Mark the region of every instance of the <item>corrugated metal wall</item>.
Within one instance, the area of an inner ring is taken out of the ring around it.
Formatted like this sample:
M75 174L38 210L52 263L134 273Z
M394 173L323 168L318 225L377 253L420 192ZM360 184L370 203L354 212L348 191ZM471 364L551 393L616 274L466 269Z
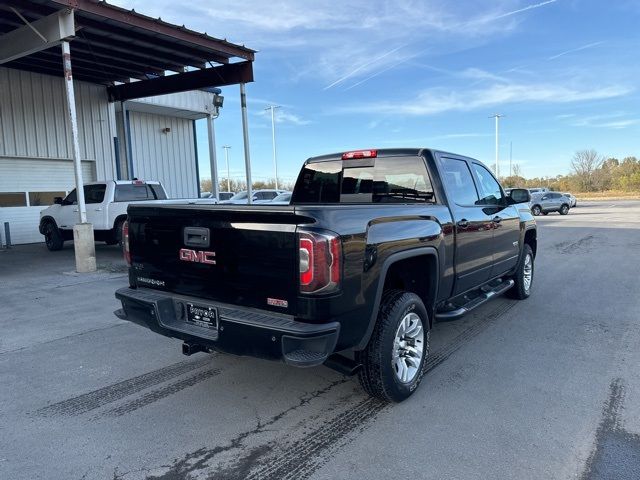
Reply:
M63 79L12 69L0 68L0 158L27 159L64 159L71 160L72 151L66 107ZM81 154L81 159L94 161L96 174L99 179L111 179L115 178L112 125L110 121L108 99L105 87L81 82L74 82L75 89ZM33 175L46 175L46 171L34 171Z
M63 79L0 67L0 192L68 191L74 187L72 152ZM161 180L172 198L197 197L196 153L194 148L193 123L191 119L130 111L130 120L134 173L139 178ZM116 134L115 105L109 104L105 86L74 82L75 88L79 135L84 181L117 179L113 138ZM39 212L43 207L0 207L0 224L9 220L14 244L42 241L42 236L37 232ZM197 107L211 95L204 92L190 92L193 96L185 95L177 98L165 97L147 101L149 105L166 105L176 115L184 114L182 108ZM126 164L123 156L122 175L126 179ZM161 133L167 127L172 130L168 133Z
M129 116L134 174L137 178L148 180L159 180L164 186L170 198L196 198L198 194L197 185L196 160L193 126L192 120L168 116L130 111ZM170 128L170 132L163 133L164 128Z

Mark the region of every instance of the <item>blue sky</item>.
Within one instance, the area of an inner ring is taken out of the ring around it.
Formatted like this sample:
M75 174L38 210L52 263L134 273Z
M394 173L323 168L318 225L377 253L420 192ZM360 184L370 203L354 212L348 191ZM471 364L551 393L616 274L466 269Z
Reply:
M319 154L362 148L427 146L465 154L494 164L494 122L487 117L496 112L505 115L500 124L501 174L508 171L510 142L513 146L513 163L519 164L526 177L566 174L573 151L590 147L619 158L640 153L640 3L636 0L586 0L396 1L359 0L350 2L279 0L220 0L187 6L171 0L117 0L117 4L256 49L255 82L248 85L250 144L254 180L273 176L270 116L263 109L269 104L278 104L276 129L280 178L292 182L305 158ZM216 124L219 172L225 171L222 145L230 145L231 177L243 178L244 169L239 87L224 87L225 105ZM198 133L201 178L210 176L205 122L199 122Z

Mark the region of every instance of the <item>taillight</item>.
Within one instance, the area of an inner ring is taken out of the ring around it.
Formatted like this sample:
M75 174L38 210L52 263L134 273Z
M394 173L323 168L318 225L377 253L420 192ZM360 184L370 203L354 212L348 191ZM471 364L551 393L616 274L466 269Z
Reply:
M129 242L129 228L128 221L124 221L122 228L123 251L124 258L128 265L131 265L131 256Z
M299 251L300 291L304 293L328 293L338 290L340 286L342 265L342 246L339 236L328 232L298 231Z

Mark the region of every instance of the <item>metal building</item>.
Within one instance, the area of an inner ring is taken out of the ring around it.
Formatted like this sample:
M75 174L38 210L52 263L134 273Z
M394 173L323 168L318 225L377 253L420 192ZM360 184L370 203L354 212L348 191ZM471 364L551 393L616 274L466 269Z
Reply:
M130 138L128 156L124 151L126 142L117 141L123 138L122 117L115 105L109 103L104 87L84 82L76 82L76 99L81 157L84 182L114 179L128 179L130 174L126 159L131 158L133 177L161 181L171 198L195 198L199 195L194 120L205 117L213 100L212 93L197 91L129 101L126 116ZM39 212L43 207L52 203L54 197L63 196L74 187L74 181L69 126L64 115L63 80L56 77L0 67L0 225L9 222L12 243L17 244L43 241L38 231Z
M0 222L10 222L13 244L42 241L37 229L39 211L53 199L74 188L79 178L84 183L95 180L138 178L160 180L172 198L188 198L198 196L197 152L194 120L207 117L211 125L213 95L202 89L239 84L245 134L245 161L249 175L250 163L246 129L246 100L244 84L253 81L254 50L96 0L4 0L0 6ZM79 198L79 223L83 221L84 200Z

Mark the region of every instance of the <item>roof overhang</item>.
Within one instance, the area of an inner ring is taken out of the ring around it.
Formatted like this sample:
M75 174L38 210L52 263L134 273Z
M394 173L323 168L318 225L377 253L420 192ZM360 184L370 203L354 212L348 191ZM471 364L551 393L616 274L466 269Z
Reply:
M3 66L45 74L63 76L63 70L59 42L71 39L71 57L74 78L88 82L108 85L111 100L123 100L209 87L222 86L253 81L252 63L256 51L214 37L156 19L97 0L3 0L0 4L0 62ZM70 16L72 18L74 34L69 35L68 28L49 43L43 40L39 25ZM17 31L26 41L14 42ZM5 62L1 62L6 48Z

